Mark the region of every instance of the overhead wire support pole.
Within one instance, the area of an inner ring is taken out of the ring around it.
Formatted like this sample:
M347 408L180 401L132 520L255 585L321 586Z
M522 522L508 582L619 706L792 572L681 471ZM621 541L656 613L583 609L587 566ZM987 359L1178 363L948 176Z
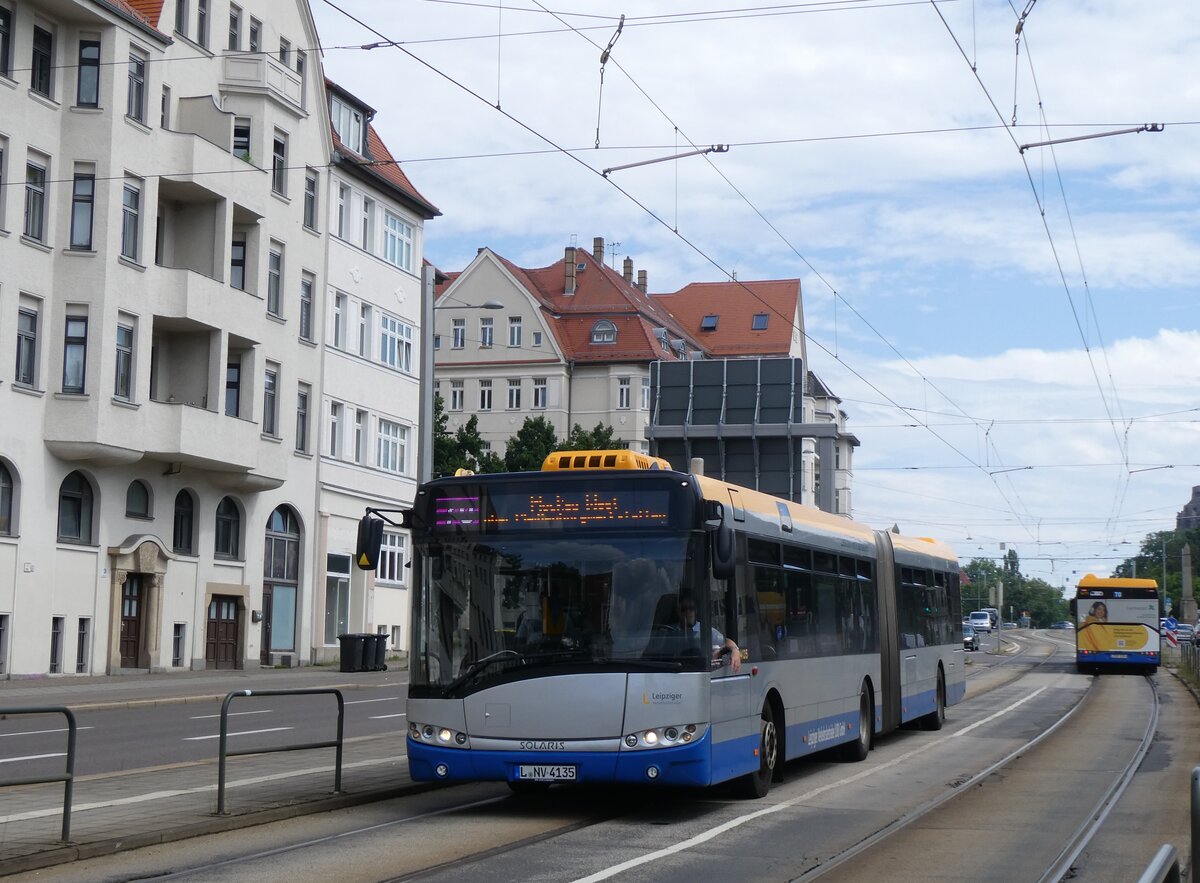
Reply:
M602 175L606 178L611 172L698 155L705 155L711 153L726 153L729 149L729 145L713 145L708 147L686 152L658 158L610 167L603 170Z
M1094 139L1118 135L1146 132L1156 133L1164 131L1165 125L1158 122L1158 124L1145 124L1141 126L1119 130L1050 140L1019 145L1019 150L1022 154L1029 148L1055 145L1065 143Z

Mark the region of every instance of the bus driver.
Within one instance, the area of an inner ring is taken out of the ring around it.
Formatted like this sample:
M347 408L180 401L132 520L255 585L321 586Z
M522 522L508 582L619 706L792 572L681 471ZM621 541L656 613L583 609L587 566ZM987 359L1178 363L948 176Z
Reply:
M698 641L700 633L700 625L697 619L696 601L689 595L683 594L679 597L678 610L680 623L679 627L681 632L686 636L694 636ZM711 641L713 649L713 658L717 659L723 650L728 650L730 653L732 673L736 674L741 670L741 653L736 643L722 634L719 630L714 627L711 630Z

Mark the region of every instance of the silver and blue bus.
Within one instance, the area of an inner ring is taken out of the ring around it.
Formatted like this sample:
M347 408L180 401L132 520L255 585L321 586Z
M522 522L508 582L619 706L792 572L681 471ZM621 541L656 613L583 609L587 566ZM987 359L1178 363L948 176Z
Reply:
M949 547L932 539L905 537L698 474L674 471L666 461L627 451L553 452L539 472L446 477L422 485L404 522L413 530L414 576L407 747L411 776L422 781L507 781L514 790L536 790L561 781L706 786L734 780L747 796L762 796L782 775L784 761L832 748L845 760L863 760L877 736L907 724L936 730L965 691L958 562ZM697 625L681 624L681 607L695 606Z

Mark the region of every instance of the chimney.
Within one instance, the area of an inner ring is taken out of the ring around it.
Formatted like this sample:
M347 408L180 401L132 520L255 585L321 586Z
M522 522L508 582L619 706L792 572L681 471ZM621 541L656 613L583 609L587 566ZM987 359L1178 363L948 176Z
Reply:
M637 274L638 281L637 286L644 294L647 293L647 271L643 270L639 270Z
M633 261L631 257L625 257L623 264L623 273L624 281L628 284L632 284L633 272Z
M564 264L564 294L569 295L574 295L576 287L576 248L572 246L565 247Z
M603 264L604 260L605 246L605 241L603 237L594 237L593 242L593 247L592 252L593 256L599 263Z

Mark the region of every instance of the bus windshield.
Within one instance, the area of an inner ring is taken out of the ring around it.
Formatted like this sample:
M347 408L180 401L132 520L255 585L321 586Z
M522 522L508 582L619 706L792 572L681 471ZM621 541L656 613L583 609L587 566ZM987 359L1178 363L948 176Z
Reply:
M411 695L461 695L494 683L567 671L626 670L709 670L708 654L683 652L677 609L681 592L696 601L699 634L708 634L710 611L701 566L702 533L648 536L467 536L418 545L421 596L416 600L415 649L411 667Z

